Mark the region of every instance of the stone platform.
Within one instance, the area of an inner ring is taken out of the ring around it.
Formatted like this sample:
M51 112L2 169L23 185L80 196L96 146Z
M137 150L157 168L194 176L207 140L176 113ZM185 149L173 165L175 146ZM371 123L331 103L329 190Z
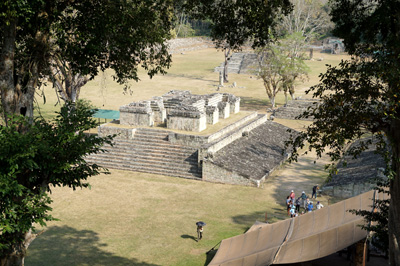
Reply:
M135 102L120 107L120 119L100 126L97 133L102 136L117 134L114 145L105 147L106 153L89 156L87 160L105 167L144 172L223 183L257 186L278 166L287 158L282 154L284 142L288 137L287 128L281 125L268 120L268 115L260 115L255 112L244 112L245 115L236 115L240 110L240 98L230 94L191 95L189 91L171 91L161 97L154 97L148 101ZM206 122L210 127L218 130L204 134L200 134L206 127ZM226 126L222 128L215 125L228 118L237 120L225 120Z

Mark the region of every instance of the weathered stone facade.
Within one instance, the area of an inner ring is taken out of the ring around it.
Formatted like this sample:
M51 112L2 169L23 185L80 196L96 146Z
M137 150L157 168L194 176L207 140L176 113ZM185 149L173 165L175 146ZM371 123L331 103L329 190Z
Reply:
M209 151L207 155L199 151L199 156L205 156L202 165L203 179L208 181L235 184L258 186L286 159L287 155L282 154L285 146L285 142L288 138L290 133L287 132L288 127L269 121L265 121L261 125L241 131L242 136L234 140L230 140L230 145L226 145L215 152Z
M240 110L240 98L228 93L217 93L206 95L193 95L188 91L179 91L173 90L160 97L154 97L150 100L131 103L120 107L120 121L121 125L141 126L153 126L159 124L166 123L167 129L172 129L199 132L207 128L207 124L214 124L218 123L219 119L224 119L229 117L231 113L238 113Z
M150 101L142 101L140 102L136 102L125 105L120 107L120 124L124 125L141 126L154 126L154 113L152 109L151 110L151 105Z
M375 153L374 145L371 145L371 147L360 154L357 159L355 159L349 156L345 158L346 162L346 166L343 166L343 159L338 165L338 173L332 176L332 177L327 183L322 186L322 193L333 196L337 198L347 198L355 196L371 190L375 186L375 182L372 182L374 178L385 178L384 174L385 164L383 157ZM350 146L359 145L359 141L357 141Z

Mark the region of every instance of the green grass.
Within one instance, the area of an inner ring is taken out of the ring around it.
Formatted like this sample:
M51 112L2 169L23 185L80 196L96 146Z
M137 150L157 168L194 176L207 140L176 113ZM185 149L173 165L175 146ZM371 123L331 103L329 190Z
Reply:
M156 175L113 170L111 175L101 175L91 179L91 189L73 191L66 188L57 188L53 190L53 215L62 220L49 223L46 231L34 241L28 251L26 265L203 265L207 259L206 252L223 239L243 233L257 220L263 221L267 211L272 222L286 218L285 209L282 204L288 189L288 184L277 185L272 179L262 188L256 188L210 183ZM195 242L196 230L195 222L201 220L207 222L203 240ZM323 172L319 170L317 177L313 177L311 181L320 180Z
M133 81L129 83L130 91L124 94L123 86L115 82L112 78L112 71L110 70L101 73L82 88L80 97L89 100L98 108L105 109L119 110L119 106L135 101L149 99L154 96L160 96L171 90L188 90L195 94L205 94L217 92L219 74L213 71L214 67L218 66L223 60L223 53L214 49L203 49L205 50L194 51L183 54L173 54L173 60L172 67L168 70L168 74L155 76L151 80L143 71L139 71L141 80L138 82ZM230 74L229 77L230 82L218 92L227 92L242 97L241 106L243 110L257 110L264 113L271 106L261 80L256 79L254 75L248 75ZM305 90L319 81L319 74L326 70L326 64L336 65L341 58L345 58L348 56L340 55L322 54L318 52L314 52L314 58L324 58L324 61L306 61L311 70L310 77L308 81L296 85L296 96L303 95ZM43 104L44 99L38 95L37 99L38 105L43 116L47 118L52 116L55 110L58 110L57 99L54 92L54 88L48 84L48 86L43 86L44 93L46 97L46 104ZM284 95L281 91L276 98L277 105L282 105L285 101ZM234 81L238 86L234 88L231 86Z
M314 164L314 157L303 158L298 164L285 165L265 182L262 188L257 188L210 183L142 173L112 170L110 175L101 175L89 179L93 188L74 191L68 188L54 188L51 196L53 200L53 216L61 220L48 223L44 232L31 244L25 261L26 265L152 265L204 265L211 259L205 253L223 239L243 233L257 220L263 221L267 211L270 223L287 218L284 202L289 190L295 188L297 194L304 190L309 190L316 183L322 183L326 176L323 168L324 160ZM211 70L223 61L223 54L212 49L207 49L173 56L173 65L168 74L150 79L143 75L139 83L132 82L131 87L133 94L123 94L121 86L112 81L110 70L91 81L82 89L81 97L90 100L99 108L118 110L120 105L161 95L173 89L188 90L195 94L203 94L216 92L219 76ZM230 81L238 83L236 88L226 87L220 91L232 93L242 98L242 109L264 111L270 106L261 81L249 75L238 75L230 74ZM318 75L325 67L325 63L337 63L341 57L332 55L320 55L325 57L325 61L307 61L313 71L309 83L297 85L299 95L308 87L318 82ZM38 100L44 117L51 117L57 108L53 89L47 85L45 89L47 103L43 105L42 100ZM195 242L196 230L195 222L201 220L206 222L204 239L199 242ZM300 129L305 123L281 120L280 122L294 128ZM277 98L278 104L284 104L284 97L281 93ZM328 198L321 198L325 205ZM314 57L320 57L317 52Z

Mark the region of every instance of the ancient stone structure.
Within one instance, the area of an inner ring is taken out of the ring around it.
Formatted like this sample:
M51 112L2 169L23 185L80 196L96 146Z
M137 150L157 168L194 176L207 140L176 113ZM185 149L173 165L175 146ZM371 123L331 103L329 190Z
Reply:
M233 53L231 57L229 58L228 63L228 73L241 74L250 74L256 69L257 65L257 54L253 53L237 52L239 53ZM224 67L224 63L221 63L221 65L215 68L214 67L214 72L222 72Z
M206 95L194 95L187 91L177 91L173 90L160 97L154 97L150 100L131 103L120 107L120 124L134 126L153 126L164 123L168 129L174 129L199 132L205 130L208 124L212 125L216 123L221 119L228 118L231 113L238 113L240 110L240 98L228 93L217 93Z
M226 93L218 93L206 95L193 95L188 91L171 91L160 97L154 97L147 101L141 101L120 107L120 119L100 126L98 130L99 135L117 134L114 146L106 146L107 153L92 155L86 159L105 167L153 173L221 183L226 183L253 186L260 186L267 176L285 160L286 156L282 155L283 147L283 140L287 139L287 128L281 125L268 120L268 116L250 112L240 119L221 129L208 135L196 135L193 131L203 131L207 124L214 124L232 114L240 111L240 98ZM185 133L173 131L169 129L177 129L186 131Z
M317 100L313 99L295 99L297 100L288 101L288 103L274 110L272 114L274 118L291 119L295 119L310 107L319 103ZM311 117L307 119L303 118L301 119L303 120L312 120L313 118Z
M385 163L383 157L375 152L375 148L372 144L368 149L364 151L355 159L350 156L345 157L338 165L338 173L333 175L331 179L327 183L322 186L322 193L333 196L337 198L347 198L355 196L370 190L374 188L376 183L373 179L378 178L385 179L384 173L385 167ZM353 147L359 145L360 139L350 146ZM346 166L343 165L346 160Z

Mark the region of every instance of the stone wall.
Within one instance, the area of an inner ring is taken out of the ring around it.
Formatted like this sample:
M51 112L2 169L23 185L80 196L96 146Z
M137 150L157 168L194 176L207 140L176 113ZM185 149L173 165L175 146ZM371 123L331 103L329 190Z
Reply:
M126 128L118 127L111 125L107 124L103 124L98 127L98 132L99 136L103 136L102 137L116 134L115 140L116 139L133 139L135 134L136 129Z
M231 184L249 186L259 187L263 180L254 180L245 177L235 172L224 168L214 164L210 161L204 160L202 166L202 179L205 181Z
M323 186L322 194L326 194L332 196L336 198L341 198L345 199L353 197L361 194L371 190L375 187L375 185L368 183L352 183L348 184L339 185L331 186Z
M220 118L224 119L229 117L231 113L237 113L240 109L240 98L228 93L217 93L205 95L193 95L188 91L172 90L160 97L154 97L150 100L131 103L120 107L120 121L121 125L141 126L153 126L157 124L161 124L166 123L167 128L181 130L198 132L206 129L207 124L216 124Z
M206 145L202 146L199 150L199 160L201 160L206 157L218 151L224 147L228 145L234 141L242 137L244 132L247 132L252 130L268 120L267 114L260 119L255 120L254 122L231 133L227 136L219 141L215 142L210 145ZM228 131L233 130L231 129L227 129ZM209 141L210 143L210 138Z
M204 144L208 143L208 137L206 136L200 136L192 135L182 134L171 132L170 132L168 136L168 139L171 144L174 144L186 146L199 148Z
M384 173L385 163L381 155L375 153L376 140L371 138L364 138L364 142L370 140L373 144L368 147L368 149L363 151L356 159L351 156L347 156L339 162L338 167L337 165L338 170L337 174L332 175L331 179L327 183L322 186L322 193L340 198L349 198L371 190L375 186L370 182L377 178L385 179ZM362 140L357 140L349 147L352 148L359 146ZM347 164L344 166L344 161Z
M151 110L151 105L150 101L142 101L140 102L132 103L120 107L120 125L145 126L154 126L154 113L152 109Z
M221 119L225 119L229 117L230 115L230 103L226 102L220 102L219 104L218 102L219 116Z

